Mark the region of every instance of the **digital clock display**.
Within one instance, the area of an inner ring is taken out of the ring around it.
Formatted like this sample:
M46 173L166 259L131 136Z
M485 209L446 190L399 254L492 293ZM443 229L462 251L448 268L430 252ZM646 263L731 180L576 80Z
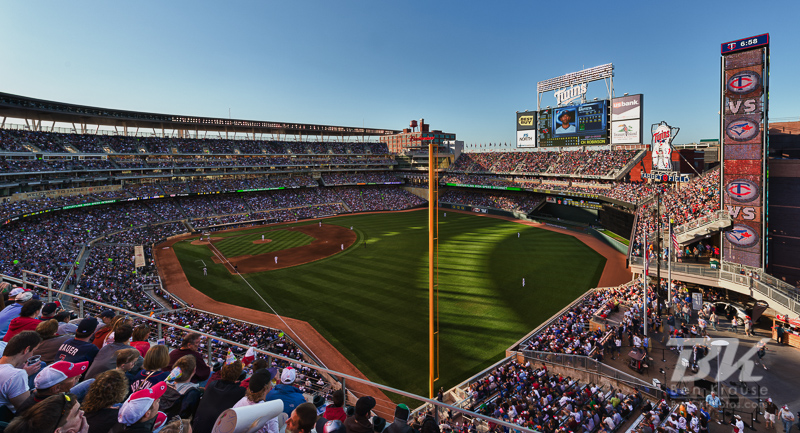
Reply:
M769 33L742 39L721 44L721 52L723 55L731 53L768 45L769 43Z

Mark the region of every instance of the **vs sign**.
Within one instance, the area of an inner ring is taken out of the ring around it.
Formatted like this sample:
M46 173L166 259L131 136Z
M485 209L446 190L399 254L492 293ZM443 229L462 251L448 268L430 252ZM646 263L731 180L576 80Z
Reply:
M755 220L757 215L755 207L747 207L727 205L728 212L731 217L735 219L740 217L744 220Z
M726 107L729 114L750 114L760 112L760 100L756 99L745 99L743 100L727 100L727 105Z

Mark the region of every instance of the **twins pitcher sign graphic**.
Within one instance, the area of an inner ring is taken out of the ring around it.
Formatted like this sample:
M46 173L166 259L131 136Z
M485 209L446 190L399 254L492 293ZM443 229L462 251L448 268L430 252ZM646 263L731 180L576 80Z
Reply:
M672 150L671 142L678 133L680 128L669 126L664 120L658 124L653 124L651 128L652 136L652 145L651 149L652 157L652 170L672 170L671 156Z

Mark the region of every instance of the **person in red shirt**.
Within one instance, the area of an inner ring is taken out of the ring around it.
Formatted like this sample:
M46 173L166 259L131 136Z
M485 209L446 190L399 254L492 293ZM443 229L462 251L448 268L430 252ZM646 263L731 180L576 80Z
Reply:
M151 330L149 326L145 324L140 324L135 327L133 331L131 346L137 349L144 358L150 348L150 344L148 340Z
M3 342L9 342L12 337L23 331L28 330L35 331L37 326L42 322L38 318L43 304L40 300L31 299L33 300L25 302L22 306L19 317L14 318L10 323L8 332L4 335Z
M341 389L333 392L332 395L332 404L327 406L323 415L324 418L329 421L334 420L338 420L344 422L347 417L343 407L344 403L344 393Z

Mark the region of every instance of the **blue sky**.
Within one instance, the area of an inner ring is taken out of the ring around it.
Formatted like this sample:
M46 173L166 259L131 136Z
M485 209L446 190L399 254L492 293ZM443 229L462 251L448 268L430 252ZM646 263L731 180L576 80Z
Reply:
M0 49L5 67L0 68L1 92L78 104L175 114L227 117L229 108L233 118L402 129L412 119L424 118L434 128L454 133L467 143L514 142L515 111L536 108L536 82L605 63L615 64L615 95L645 93L645 127L663 120L682 129L675 142L682 143L718 137L720 43L768 32L771 36L770 119L800 117L797 85L791 81L800 71L799 1L742 2L694 1L665 2L635 1L606 2L348 1L247 2L161 1L112 2L106 1L0 1ZM602 81L589 85L589 98L607 95ZM556 105L551 92L544 96L543 105Z

